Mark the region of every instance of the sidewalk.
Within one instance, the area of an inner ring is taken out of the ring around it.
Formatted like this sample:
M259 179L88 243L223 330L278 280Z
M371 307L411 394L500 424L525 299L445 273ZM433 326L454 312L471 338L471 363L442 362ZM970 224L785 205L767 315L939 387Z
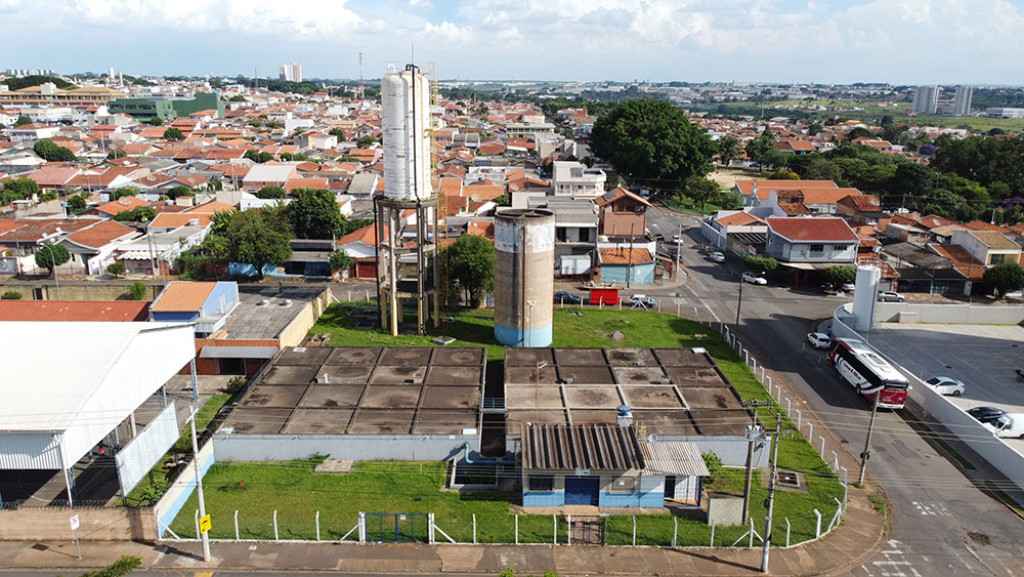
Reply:
M690 549L533 545L463 545L253 542L211 542L213 562L207 565L201 561L201 545L197 542L152 544L132 542L82 542L82 560L77 559L74 541L25 542L21 541L0 541L0 566L6 569L51 570L72 574L109 565L127 554L140 557L144 569L178 571L339 571L349 573L436 573L458 575L496 575L511 567L521 576L554 571L563 576L596 575L691 575L742 576L760 574L761 549L694 548ZM864 491L852 490L844 524L819 541L790 549L771 549L769 568L771 574L801 576L842 574L866 560L883 544L884 518L874 511ZM784 531L776 531L776 539L784 539Z

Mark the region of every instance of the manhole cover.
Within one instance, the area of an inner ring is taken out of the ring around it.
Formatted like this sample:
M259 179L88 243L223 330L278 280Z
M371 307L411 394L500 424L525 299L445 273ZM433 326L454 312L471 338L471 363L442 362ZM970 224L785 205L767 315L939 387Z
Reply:
M799 478L796 472L789 471L778 471L778 483L783 486L795 488L799 488L800 486Z

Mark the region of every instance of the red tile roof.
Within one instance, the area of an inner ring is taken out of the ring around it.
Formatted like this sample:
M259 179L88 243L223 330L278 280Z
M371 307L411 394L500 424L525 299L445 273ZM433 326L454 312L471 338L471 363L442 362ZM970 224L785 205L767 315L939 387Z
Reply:
M96 225L76 232L67 236L65 239L83 247L99 249L119 239L126 237L136 235L135 229L113 220L106 220Z
M145 322L148 318L149 301L0 301L0 321L29 321L92 322L106 321L113 322Z
M633 264L648 264L653 263L653 258L647 249L634 248L631 252L628 248L600 248L601 264L606 265L623 265L630 264L631 259Z
M844 219L831 217L811 218L786 218L768 217L766 221L770 230L787 239L794 242L830 242L834 241L849 242L854 242L858 240L857 236Z

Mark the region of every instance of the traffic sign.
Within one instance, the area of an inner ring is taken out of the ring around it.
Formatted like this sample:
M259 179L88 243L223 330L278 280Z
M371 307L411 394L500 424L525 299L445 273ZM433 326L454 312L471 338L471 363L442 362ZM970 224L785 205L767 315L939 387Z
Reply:
M77 531L80 526L80 522L79 515L77 514L70 517L70 526L72 531Z
M204 534L209 532L211 528L212 523L210 514L207 514L199 519L200 532Z

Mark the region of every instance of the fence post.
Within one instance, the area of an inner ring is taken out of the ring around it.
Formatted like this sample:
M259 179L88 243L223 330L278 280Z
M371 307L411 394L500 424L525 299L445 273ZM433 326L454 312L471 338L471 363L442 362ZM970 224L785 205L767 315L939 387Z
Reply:
M807 436L809 443L813 438L813 423L809 421L808 426L809 430L808 431L808 436Z
M277 510L274 510L273 518L274 528L275 541L278 541L279 539L278 525L277 518Z
M761 369L761 379L762 383L764 382L766 375L766 370L764 366L762 364Z
M843 497L842 508L844 511L847 509L848 487L847 483L842 483L844 494L843 492Z
M368 290L365 290L365 299L363 300L369 301L370 299Z
M477 530L476 517L474 513L472 517L473 523L473 543L477 545Z
M236 541L240 539L239 535L238 514L238 510L235 510L234 515L234 519L235 537Z
M819 440L821 441L821 454L824 459L825 451L825 440L823 436L819 436Z
M674 526L674 530L671 547L675 548L677 543L678 527L678 518L673 515Z
M201 535L199 525L199 512L197 508L195 511L195 519L196 539L201 539Z
M815 507L814 512L817 520L816 523L816 539L821 537L821 514Z
M571 545L571 536L572 526L571 515L566 515L567 521L567 545Z
M515 517L515 544L517 545L519 544L518 533L518 514L516 514Z
M711 525L711 538L710 547L714 547L715 533L715 525L713 522Z
M359 512L358 516L359 538L359 542L364 543L366 542L366 535L365 512Z
M749 547L753 549L754 537L754 529L753 520L751 516L749 519L750 524L749 539Z
M557 515L552 515L553 519L553 545L557 545Z
M635 514L632 518L633 524L632 546L636 547L636 518Z
M319 515L319 511L316 511L315 521L316 525L316 539L319 543L320 539L321 541L320 534Z
M838 456L836 452L837 451L831 451L833 458L833 467L836 473L838 473L839 469L839 465Z
M347 293L347 301L351 301L352 300L351 295L352 290L348 290Z
M743 348L742 353L744 357L744 361L749 367L750 361L749 351Z
M797 428L799 432L801 430L802 422L802 412L798 409L794 412L796 412L797 418Z
M786 533L786 547L788 548L790 545L790 538L791 528L790 523L787 516L787 518L785 518L787 530Z
M428 544L435 544L434 518L434 513L428 513L427 517L428 525Z
M786 413L787 411L787 415L791 414L791 401L787 396L786 404L787 408Z

